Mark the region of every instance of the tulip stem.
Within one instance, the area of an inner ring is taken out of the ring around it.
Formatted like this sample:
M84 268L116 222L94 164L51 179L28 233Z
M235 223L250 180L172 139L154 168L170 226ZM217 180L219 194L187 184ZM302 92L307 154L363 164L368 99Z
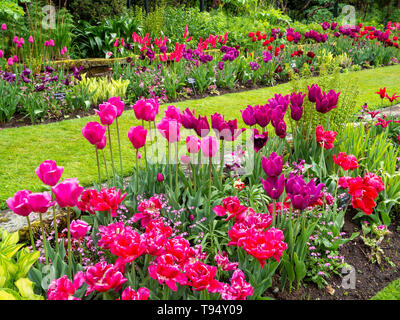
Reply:
M110 127L109 125L107 126L108 128L109 146L110 148L111 161L113 174L113 178L114 186L116 185L115 178L115 168L114 163L112 150L111 137L110 131Z
M45 234L44 229L43 221L42 217L42 213L39 212L40 223L42 234L44 250L46 262L46 266L47 265L49 264L47 250L47 243Z
M176 159L175 172L176 194L176 200L178 200L178 193L179 189L178 182L178 163L179 165L178 158L178 142L176 142L175 145Z
M95 146L96 156L97 163L98 175L98 181L99 185L101 185L101 181L100 168L99 158L97 146Z
M103 148L102 152L105 169L106 175L107 177L107 181L108 179L108 172L106 159L105 155L104 150Z
M29 216L26 216L27 221L29 230L30 236L32 247L33 250L37 250L36 249L33 236L33 232L31 226L29 218Z
M136 150L136 192L138 195L139 185L139 172L138 157L139 150L137 148Z
M70 222L70 213L72 210L73 209L69 208L67 210L67 228L68 246L68 272L70 277L72 277L72 258L71 241Z
M172 171L171 160L170 162L171 158L171 146L169 142L167 142L168 144L168 161L169 173L168 171L169 178L170 190L172 190Z
M211 192L212 176L212 157L209 157L209 180L208 197L208 212L210 212L211 208Z
M123 176L123 170L122 159L122 155L120 139L119 127L118 122L118 118L116 118L117 137L118 137L119 154L120 160L121 176L122 178Z
M55 234L55 238L56 242L55 246L57 251L58 251L58 228L56 215L55 206L54 204L53 209L54 226ZM51 193L52 199L53 200L55 200L55 197L53 193Z
M146 144L144 144L145 161L146 165L146 171L148 174L148 168L147 157ZM144 129L144 120L142 120L142 126Z
M224 149L225 143L224 145L224 140L221 140L221 149L220 147L221 157L220 171L221 177L221 183L223 179L224 160Z

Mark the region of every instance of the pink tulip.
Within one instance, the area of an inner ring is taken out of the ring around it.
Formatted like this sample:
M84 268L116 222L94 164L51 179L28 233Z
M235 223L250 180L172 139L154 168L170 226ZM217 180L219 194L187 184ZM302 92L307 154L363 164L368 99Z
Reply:
M17 63L18 62L18 58L17 55L14 55L13 58L12 58L14 63Z
M201 142L201 148L202 152L205 157L214 157L216 154L218 150L218 142L216 138L211 136L206 136L208 137L204 137Z
M14 36L13 41L13 43L18 44L19 42L19 38L16 36Z
M182 155L180 158L182 164L185 165L189 164L190 162L190 157L186 155Z
M55 41L52 39L50 39L48 43L49 43L49 46L54 47L55 45Z
M2 50L0 48L0 60L2 58L4 54Z
M153 121L154 121L155 117L158 113L158 106L153 99L149 99L145 100L139 100L131 107L134 109L135 115L138 120Z
M30 37L29 36L28 41L29 43L33 43L34 41L33 37L31 34Z
M132 127L130 128L128 133L128 137L132 144L135 149L138 149L144 146L146 142L147 134L147 130L141 126L136 126L138 127Z
M111 125L114 121L117 116L117 107L107 102L99 105L99 110L95 110L95 112L99 115L101 123L104 125Z
M90 231L91 227L89 224L81 220L75 220L71 222L70 226L70 230L72 238L76 239L80 239L86 236L87 232Z
M105 148L107 143L107 139L105 134L100 142L96 144L97 149L101 150Z
M162 173L158 173L157 176L157 180L158 182L162 182L164 179L164 177Z
M196 154L199 152L200 148L201 140L195 136L193 135L186 137L186 144L188 152L192 154Z
M128 281L118 269L116 265L107 264L106 262L100 262L95 265L88 268L85 274L85 281L89 287L88 288L86 294L89 294L94 291L102 292L106 292L112 289L119 289L123 283Z
M56 198L57 204L62 208L69 207L73 207L77 205L80 194L83 192L83 187L80 187L77 178L69 178L71 179L66 179L51 189Z
M119 45L119 40L117 37L114 43L114 47L118 47Z
M54 186L57 184L64 170L64 167L58 167L55 161L51 160L47 160L40 164L40 166L35 169L35 172L39 178L45 185Z
M105 135L106 127L97 122L88 122L82 129L82 133L85 138L93 145L96 145L101 143Z
M21 37L19 40L19 43L22 45L26 44L25 43L24 38Z
M112 97L108 100L108 104L109 103L113 105L117 108L117 117L120 117L124 111L125 105L123 101L121 101L120 97Z
M168 118L163 118L159 124L157 124L157 128L162 135L163 137L167 139L169 143L174 143L180 141L180 129L181 123L175 120Z
M31 208L33 212L40 213L44 214L43 213L47 212L48 208L54 205L55 205L55 203L51 198L50 194L48 192L44 192L42 193L32 193L27 196L28 201Z
M45 41L44 44L45 47L48 47L49 45L49 41Z
M7 199L6 202L9 208L16 214L22 216L28 216L32 211L32 209L28 201L28 195L32 192L28 190L21 190L17 192L16 192L14 196Z
M11 58L8 58L8 62L7 60L8 66L13 66L13 58L9 57Z
M4 31L8 30L7 29L7 26L4 22L1 26L1 30Z
M168 106L166 110L164 111L165 113L165 117L176 120L176 121L180 122L181 120L181 111L180 109L176 107L171 105L172 106Z

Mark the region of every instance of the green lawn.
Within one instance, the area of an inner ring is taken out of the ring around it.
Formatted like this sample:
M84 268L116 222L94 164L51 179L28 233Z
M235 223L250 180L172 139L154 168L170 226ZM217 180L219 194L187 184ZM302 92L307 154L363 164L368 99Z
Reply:
M4 129L0 131L0 208L6 208L5 200L21 189L27 189L33 191L42 191L42 185L33 170L43 161L47 159L55 160L57 164L66 167L62 178L77 177L82 185L87 186L97 179L97 168L94 148L82 137L81 130L88 121L99 121L97 116L68 120L56 123L16 128ZM196 110L196 114L210 115L216 112L225 114L225 119L231 119L238 118L238 123L242 124L240 111L248 105L263 104L276 93L286 94L290 93L290 84L284 84L278 86L243 92L176 103L175 106L184 109L188 107ZM359 84L362 93L358 99L360 107L366 101L370 108L379 106L381 102L379 97L375 93L381 87L387 87L389 93L400 92L400 65L394 66L343 74L342 81L351 81ZM140 124L135 118L133 111L129 110L124 113L119 122L120 126L123 153L124 175L130 174L135 163L135 159L131 144L127 138L127 133L130 127ZM115 125L112 125L112 141L114 148L114 156L117 170L119 170L119 163ZM163 116L163 108L170 104L161 107L159 118ZM314 78L313 82L318 84L318 78Z
M400 279L397 279L375 295L371 300L400 300Z

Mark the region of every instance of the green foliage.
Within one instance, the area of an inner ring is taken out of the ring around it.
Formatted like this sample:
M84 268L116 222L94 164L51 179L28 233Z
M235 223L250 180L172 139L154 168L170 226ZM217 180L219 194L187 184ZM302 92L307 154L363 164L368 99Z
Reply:
M21 1L13 0L2 0L0 3L0 18L2 18L6 20L6 22L10 18L14 20L17 20L25 15L25 13L23 9L18 3L19 2L23 3L30 2L30 0Z
M73 14L76 20L82 20L96 22L102 21L108 18L111 18L115 16L120 16L126 9L126 0L73 0L70 5L72 14Z
M372 300L400 300L400 279L397 279L375 295L375 296L370 299Z
M23 248L24 244L18 244L19 239L18 232L11 234L0 229L0 300L43 300L43 297L35 294L33 290L33 283L26 277L29 271L40 255L39 251L30 252L27 248Z

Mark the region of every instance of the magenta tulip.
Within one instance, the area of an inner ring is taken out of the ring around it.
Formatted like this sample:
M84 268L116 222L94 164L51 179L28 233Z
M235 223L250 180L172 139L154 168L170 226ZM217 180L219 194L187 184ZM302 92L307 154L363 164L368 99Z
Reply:
M102 142L102 140L105 135L105 130L106 132L107 127L101 125L100 123L96 122L88 122L82 129L82 133L85 138L93 145L96 145Z
M64 170L64 167L58 166L54 160L47 160L42 163L35 170L35 172L40 180L46 185L51 186L55 186L59 181Z
M1 26L1 30L4 31L8 30L7 29L7 26L4 22Z
M11 66L9 67L13 66L13 60L10 56L10 58L8 58L7 62L8 66Z
M33 43L34 41L32 34L28 39L29 44L30 43Z
M210 130L210 126L206 116L201 117L200 115L198 118L194 120L194 129L196 133L199 137L203 137L207 136Z
M158 182L162 182L164 179L164 177L162 173L158 173L157 176L157 180Z
M81 220L75 220L71 222L70 226L70 230L72 238L79 240L86 236L87 232L90 231L91 227L89 224Z
M130 128L128 133L128 137L132 144L135 149L138 149L144 146L146 142L147 134L147 130L141 126L136 126L138 127L132 127Z
M96 148L99 150L101 150L105 148L107 143L107 139L105 134L100 142L96 144Z
M217 140L216 138L211 136L206 136L208 137L204 137L201 142L201 148L202 152L205 157L214 157L216 154L218 150L219 145Z
M257 122L255 116L255 112L254 108L250 105L249 104L245 110L240 110L242 115L243 120L246 125L251 126L255 125Z
M315 102L322 97L322 93L321 88L317 85L316 84L312 84L310 88L308 85L308 98L310 102Z
M32 211L32 209L28 201L28 195L32 192L28 190L21 190L17 192L16 192L14 196L7 199L6 202L9 208L16 214L22 216L28 216Z
M264 155L262 161L262 167L267 176L271 177L275 177L279 176L282 172L283 166L283 155L279 156L274 152L273 151L267 159Z
M107 102L99 105L99 110L95 110L95 112L99 115L101 123L104 125L111 125L114 121L117 116L117 107Z
M51 198L50 194L48 192L45 192L41 193L32 193L27 196L28 202L33 212L40 213L42 214L48 211L48 208L55 205L55 203Z
M275 176L271 176L264 180L264 179L260 178L261 181L265 191L267 195L271 198L276 200L280 197L284 190L285 186L285 178L283 174L279 177Z
M180 141L180 129L181 123L175 120L168 118L163 118L159 124L157 124L157 128L163 137L167 139L169 143L174 143Z
M0 59L3 57L4 53L0 48Z
M121 97L112 97L108 100L108 104L109 103L113 105L117 108L117 117L120 117L122 114L124 110L125 106L124 102L119 98Z
M53 187L51 189L56 198L58 205L62 208L69 207L73 207L77 204L79 197L83 191L83 187L79 186L79 181L75 178L69 178L71 179L66 179L60 183Z
M181 120L181 111L180 109L176 107L171 105L172 106L168 106L166 110L164 111L165 113L165 117L176 120L178 122L182 121Z
M184 128L189 129L194 129L196 119L194 116L195 112L193 108L192 112L189 108L186 108L181 114L180 118L180 122L181 122Z
M154 105L151 100L153 99L149 99L147 100L138 100L135 105L132 106L133 109L136 117L139 120L151 121L146 117L152 113L154 106ZM157 109L157 114L158 112L158 107ZM154 120L153 118L152 121Z

